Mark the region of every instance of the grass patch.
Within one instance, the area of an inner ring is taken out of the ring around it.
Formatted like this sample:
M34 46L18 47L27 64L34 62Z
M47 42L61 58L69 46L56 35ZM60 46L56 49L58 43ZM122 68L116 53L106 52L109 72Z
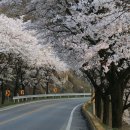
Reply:
M93 106L91 105L89 105L87 109L89 112L93 113Z
M30 100L31 99L21 101L23 100L20 99L18 103L18 101L14 103L14 101L10 99L11 100L7 100L7 98L4 103L5 104L1 104L0 102L0 108L3 108L9 106L20 104L30 102L41 100L42 100L44 99L40 99L34 98L36 99Z
M8 101L6 100L4 104L0 104L0 108L1 108L8 106L16 104L12 101Z

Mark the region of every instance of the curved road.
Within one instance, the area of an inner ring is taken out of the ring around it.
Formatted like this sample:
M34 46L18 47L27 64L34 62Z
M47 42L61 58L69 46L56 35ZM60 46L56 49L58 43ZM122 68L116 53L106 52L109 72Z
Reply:
M82 116L80 111L81 105L79 104L81 104L89 99L90 98L81 98L79 99L70 99L52 100L40 101L35 103L31 103L23 105L20 105L16 107L3 110L0 110L0 130L89 130L87 127L86 121L85 120Z

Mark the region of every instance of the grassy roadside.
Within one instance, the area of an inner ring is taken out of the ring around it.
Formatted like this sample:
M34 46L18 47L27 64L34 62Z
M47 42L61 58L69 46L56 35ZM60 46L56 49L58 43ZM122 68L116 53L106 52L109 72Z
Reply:
M12 101L8 101L6 100L4 104L0 104L0 108L1 108L8 106L16 104Z
M4 103L5 104L0 104L0 109L6 107L15 105L20 104L22 104L35 101L42 100L44 99L36 99L24 101L22 101L14 103L14 101L10 99L11 100L7 100L7 98Z

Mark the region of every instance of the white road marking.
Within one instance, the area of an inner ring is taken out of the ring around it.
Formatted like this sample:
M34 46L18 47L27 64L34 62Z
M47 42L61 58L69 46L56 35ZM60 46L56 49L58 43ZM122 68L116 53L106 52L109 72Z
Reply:
M66 129L66 130L70 130L72 122L74 112L78 107L82 105L83 104L78 104L80 105L75 106L71 112L68 122Z

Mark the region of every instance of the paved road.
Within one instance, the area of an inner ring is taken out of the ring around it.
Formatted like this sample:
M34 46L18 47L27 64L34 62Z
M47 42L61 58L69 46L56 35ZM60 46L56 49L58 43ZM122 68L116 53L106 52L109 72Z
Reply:
M78 99L65 99L57 100L41 101L36 103L28 104L21 106L2 111L0 111L0 130L89 130L85 121L85 120L81 114L79 105L89 99L87 98L82 98Z

